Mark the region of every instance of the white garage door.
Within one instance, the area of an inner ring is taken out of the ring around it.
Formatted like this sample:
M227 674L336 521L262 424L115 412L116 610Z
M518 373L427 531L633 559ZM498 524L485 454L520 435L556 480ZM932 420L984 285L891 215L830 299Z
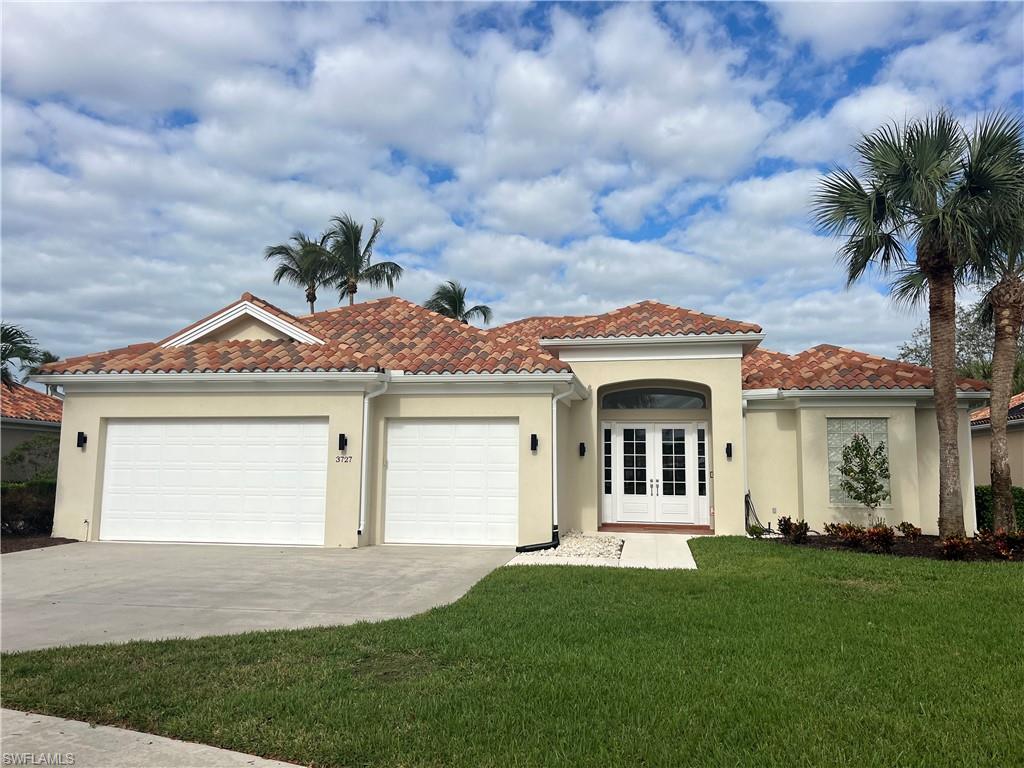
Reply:
M111 540L322 545L324 540L327 439L327 420L272 419L112 420L107 429L100 539Z
M513 545L517 544L518 498L518 424L513 421L441 420L396 420L388 422L385 523L385 542L390 543L412 543L486 545Z

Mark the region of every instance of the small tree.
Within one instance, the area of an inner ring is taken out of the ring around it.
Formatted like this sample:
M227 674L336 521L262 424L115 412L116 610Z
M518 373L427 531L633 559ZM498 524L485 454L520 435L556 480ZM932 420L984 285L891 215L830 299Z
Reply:
M883 441L873 448L864 434L856 433L842 452L842 462L838 470L842 476L840 488L853 500L863 505L868 509L871 520L875 520L875 511L882 502L889 498L888 483L890 476L886 447Z

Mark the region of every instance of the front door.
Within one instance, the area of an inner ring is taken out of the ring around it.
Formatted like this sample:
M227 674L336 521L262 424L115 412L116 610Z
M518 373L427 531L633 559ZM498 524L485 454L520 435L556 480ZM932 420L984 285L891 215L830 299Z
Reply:
M709 475L706 424L695 422L679 423L618 423L606 426L610 433L612 461L610 483L605 483L607 514L605 518L615 522L707 525L709 521L708 486Z

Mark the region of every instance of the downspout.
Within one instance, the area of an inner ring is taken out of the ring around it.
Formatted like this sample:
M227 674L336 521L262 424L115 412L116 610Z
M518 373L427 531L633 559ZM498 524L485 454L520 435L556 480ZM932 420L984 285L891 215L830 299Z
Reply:
M551 424L551 484L552 500L551 505L552 527L552 536L551 541L538 544L517 547L516 552L529 552L559 547L558 504L558 453L557 426L558 416L557 409L560 402L574 393L574 388L571 384L566 391L552 397Z
M363 400L362 423L361 483L360 487L358 536L362 535L365 527L369 460L369 437L368 433L369 411L369 401L387 391L390 381L390 375L388 371L384 371L384 377L380 387L372 392L365 392Z

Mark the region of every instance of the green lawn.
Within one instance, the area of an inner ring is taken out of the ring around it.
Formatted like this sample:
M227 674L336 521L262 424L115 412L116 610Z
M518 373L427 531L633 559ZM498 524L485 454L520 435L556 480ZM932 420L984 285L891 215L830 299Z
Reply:
M316 766L512 766L543 765L640 766L1004 766L1024 763L1024 565L1005 563L956 563L795 549L769 542L718 538L693 541L699 572L665 572L541 566L499 569L456 604L411 619L359 626L11 654L2 657L3 706L127 727Z

